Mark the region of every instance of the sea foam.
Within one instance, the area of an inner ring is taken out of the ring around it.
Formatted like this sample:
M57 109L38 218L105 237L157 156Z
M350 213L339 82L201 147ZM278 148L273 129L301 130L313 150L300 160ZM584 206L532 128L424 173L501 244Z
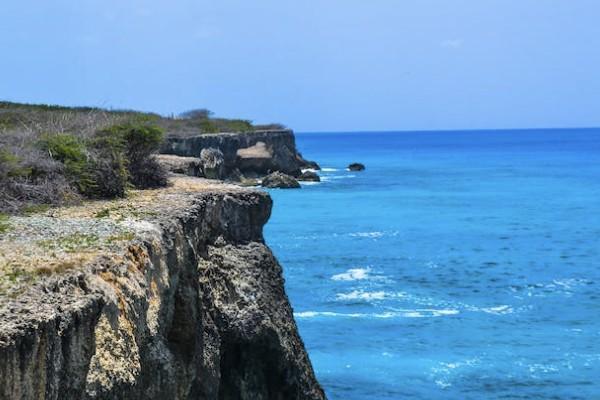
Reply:
M354 268L352 269L348 269L346 272L338 274L332 276L331 279L335 281L349 281L364 280L369 278L370 268Z
M334 317L343 318L366 318L379 319L402 318L425 318L449 316L460 314L458 310L452 309L404 309L378 313L344 313L325 311L308 311L293 313L296 318Z
M364 300L368 301L377 300L382 300L386 297L386 293L383 291L371 292L367 292L359 290L356 290L346 294L341 293L336 295L337 300Z

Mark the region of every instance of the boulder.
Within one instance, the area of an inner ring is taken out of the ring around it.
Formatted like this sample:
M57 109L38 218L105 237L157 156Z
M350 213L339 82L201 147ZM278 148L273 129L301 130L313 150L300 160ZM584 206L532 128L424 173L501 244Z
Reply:
M226 171L225 170L225 165L223 153L219 149L213 148L206 148L201 150L200 157L203 174L205 178L212 179L224 179Z
M365 170L365 168L364 164L358 163L351 163L348 167L349 170L352 171L361 171Z
M320 178L318 174L312 171L308 170L302 173L298 178L299 181L301 181L320 182Z
M299 188L301 187L298 181L293 177L280 172L275 172L263 178L262 182L262 186L268 188L280 188L284 189Z
M173 155L159 154L155 156L158 162L168 171L174 173L192 176L201 176L202 174L201 162L200 158L192 157L184 157Z

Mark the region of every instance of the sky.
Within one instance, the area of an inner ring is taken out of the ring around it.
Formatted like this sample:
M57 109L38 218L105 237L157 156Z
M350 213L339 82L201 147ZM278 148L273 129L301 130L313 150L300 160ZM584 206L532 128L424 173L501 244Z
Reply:
M127 108L170 114L196 108L209 108L218 116L250 119L258 123L280 122L299 131L430 130L447 129L481 129L600 126L600 2L596 0L198 0L4 0L0 12L0 99L23 102Z

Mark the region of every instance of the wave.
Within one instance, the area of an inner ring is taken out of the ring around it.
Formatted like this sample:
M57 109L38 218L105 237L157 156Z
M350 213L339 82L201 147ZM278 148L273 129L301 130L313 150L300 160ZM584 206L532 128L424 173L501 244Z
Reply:
M374 231L372 232L362 232L350 233L349 235L353 237L370 238L374 238L374 239L383 237L386 233L379 231Z
M308 311L293 313L296 318L334 317L345 318L357 318L378 319L401 318L425 318L449 316L460 314L459 310L453 309L399 309L397 310L380 313L344 313L324 311Z
M377 300L384 300L387 296L384 291L371 292L367 292L360 290L356 290L346 294L341 293L336 295L337 300L364 300L368 301Z
M323 182L315 181L300 181L300 184L303 186L317 185L322 183Z
M420 308L416 311L431 311L440 309L443 310L455 310L458 312L476 312L494 315L506 315L526 311L529 307L520 307L516 309L509 305L501 305L484 307L480 307L460 302L446 301L441 301L430 298L417 296L404 292L369 291L359 290L355 290L348 293L340 293L336 294L336 301L363 301L367 302L388 301L398 300L404 302L408 302ZM403 312L407 312L407 310L399 310Z
M326 167L327 168L322 168L321 171L326 172L335 172L339 171L339 169Z
M376 239L384 237L384 236L389 237L394 237L398 236L400 232L398 231L365 231L363 232L357 232L349 233L348 235L352 237L363 238L367 238Z
M370 278L369 274L372 270L369 268L354 268L352 269L348 269L346 272L338 274L332 276L331 279L335 281L349 281L364 280Z
M574 292L578 291L582 287L594 284L594 281L580 278L563 278L561 279L555 279L548 283L533 283L525 285L514 285L509 288L511 292L515 293L515 298L532 297L545 297L559 295L568 297L572 296Z

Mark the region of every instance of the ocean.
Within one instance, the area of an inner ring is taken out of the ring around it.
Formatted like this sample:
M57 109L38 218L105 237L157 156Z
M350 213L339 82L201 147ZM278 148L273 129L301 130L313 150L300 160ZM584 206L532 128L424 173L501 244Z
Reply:
M297 133L297 144L303 155L322 164L322 183L305 184L301 190L270 190L274 203L273 214L265 229L266 239L283 266L287 291L304 341L318 377L331 400L438 399L600 399L600 130L516 130L510 131L403 132L369 133ZM353 161L366 164L365 172L350 172L344 168Z

